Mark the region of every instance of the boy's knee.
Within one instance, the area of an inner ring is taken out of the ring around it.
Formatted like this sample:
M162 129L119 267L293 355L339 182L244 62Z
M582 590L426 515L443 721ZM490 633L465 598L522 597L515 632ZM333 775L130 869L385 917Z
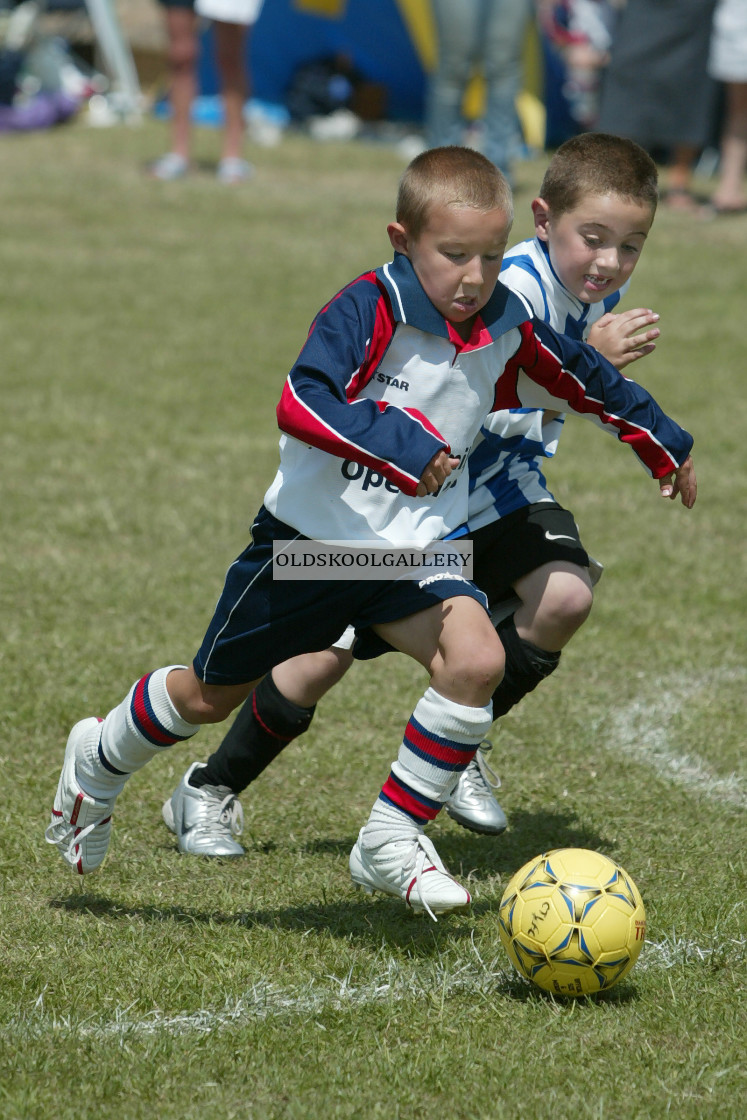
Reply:
M475 683L484 683L485 687L491 692L497 687L503 677L505 668L505 656L501 645L486 651L475 659L474 676Z
M580 580L574 580L566 586L564 593L557 606L556 611L559 621L570 627L574 630L584 623L588 617L593 603L593 594L592 589Z
M593 593L588 580L563 572L555 573L547 585L546 591L528 623L517 611L523 628L528 633L528 637L541 648L549 650L560 650L588 618L593 602Z
M503 678L505 667L505 656L500 642L481 645L476 645L458 656L447 659L444 665L445 679L458 694L451 698L467 705L481 706L487 702Z
M243 685L210 685L199 679L191 667L170 672L167 681L167 689L173 704L180 716L189 722L198 725L223 722L243 701L257 682L253 682Z

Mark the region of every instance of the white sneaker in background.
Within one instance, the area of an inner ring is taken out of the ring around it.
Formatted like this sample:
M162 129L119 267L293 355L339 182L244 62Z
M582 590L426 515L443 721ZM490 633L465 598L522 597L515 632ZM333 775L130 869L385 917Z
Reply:
M249 180L254 175L254 169L252 165L245 160L238 158L222 158L219 163L216 172L216 177L218 181L226 184L238 184Z
M186 158L174 152L169 152L150 164L147 169L148 175L152 178L163 181L168 181L180 179L187 175L189 168L189 163Z

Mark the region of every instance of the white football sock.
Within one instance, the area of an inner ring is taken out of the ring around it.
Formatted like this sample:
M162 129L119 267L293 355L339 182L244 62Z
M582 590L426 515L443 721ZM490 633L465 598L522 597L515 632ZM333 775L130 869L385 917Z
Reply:
M84 747L81 757L76 757L76 775L83 789L93 797L108 798L120 792L130 774L138 770L163 750L194 735L199 729L199 725L193 725L182 719L173 704L166 688L166 678L171 670L185 667L176 665L160 669L136 682L125 699L109 713L101 726L101 733L97 743L90 743Z

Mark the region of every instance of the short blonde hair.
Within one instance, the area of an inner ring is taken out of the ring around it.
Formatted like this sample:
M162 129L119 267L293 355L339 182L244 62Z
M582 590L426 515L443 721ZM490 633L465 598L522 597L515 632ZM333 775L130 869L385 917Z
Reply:
M417 156L409 165L401 177L397 199L396 220L403 225L411 236L417 238L426 225L430 208L435 205L459 208L467 208L485 212L499 208L513 222L513 202L511 188L502 172L485 157L473 149L457 146L431 148Z

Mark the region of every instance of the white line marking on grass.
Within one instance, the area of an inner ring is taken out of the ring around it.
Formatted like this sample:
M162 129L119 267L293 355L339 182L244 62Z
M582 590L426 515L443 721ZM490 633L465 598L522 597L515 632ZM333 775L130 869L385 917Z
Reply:
M608 749L619 752L650 766L663 777L688 790L724 804L747 809L747 796L744 779L735 773L722 777L716 776L696 753L677 751L671 724L700 693L712 689L720 683L743 682L747 671L738 667L714 672L677 689L670 682L658 681L652 682L656 692L655 699L640 698L606 715L599 721L598 728L601 737Z
M256 984L241 996L227 998L222 1008L201 1008L196 1011L168 1015L156 1009L144 1015L133 1015L130 1008L116 1009L113 1019L77 1021L45 1013L42 993L30 1014L13 1019L1 1032L17 1044L24 1038L37 1038L55 1033L96 1038L151 1036L166 1034L210 1033L274 1017L311 1020L328 1011L344 1011L376 1004L428 999L437 991L441 999L458 993L492 999L530 984L515 974L503 954L486 964L473 944L474 958L453 969L439 963L407 970L397 961L390 961L386 972L376 980L358 985L352 983L350 974L343 978L327 976L300 989L285 989L270 983ZM716 955L737 965L747 954L747 936L703 946L690 939L673 935L657 942L647 941L635 971L667 970L679 964L694 966L707 965Z

